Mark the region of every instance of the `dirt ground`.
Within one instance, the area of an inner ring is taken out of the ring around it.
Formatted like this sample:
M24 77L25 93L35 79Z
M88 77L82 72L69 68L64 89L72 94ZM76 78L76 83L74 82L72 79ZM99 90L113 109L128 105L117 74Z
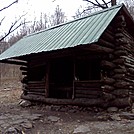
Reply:
M19 134L19 132L22 134L134 134L134 118L133 114L129 112L124 109L114 113L109 113L100 109L98 113L98 109L94 108L86 108L74 106L52 106L44 105L40 104L27 107L22 107L19 105L20 99L21 89L12 89L8 88L10 89L1 89L0 92L0 118L1 116L0 122L2 122L0 125L0 134L4 134L9 128L13 127L17 129ZM29 115L38 114L41 116L38 118L36 118L29 122L29 124L21 126L19 122L17 124L13 125L13 123L8 123L8 118L6 119L7 123L4 127L2 127L2 123L6 120L5 119L1 117L5 117L5 115L10 118L17 115L22 117L22 114ZM7 134L18 134L15 132L7 132ZM122 114L128 115L129 116L122 116ZM131 114L131 118L130 118L129 114Z

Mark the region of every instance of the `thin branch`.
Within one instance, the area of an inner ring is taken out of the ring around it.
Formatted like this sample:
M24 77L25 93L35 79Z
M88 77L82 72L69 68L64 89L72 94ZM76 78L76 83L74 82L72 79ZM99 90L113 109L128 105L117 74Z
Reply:
M101 7L103 9L108 8L104 6L97 1L99 0L95 0L99 7Z
M12 28L16 25L12 25L9 30L8 33L5 34L0 40L0 42L4 40L8 35L12 33L21 26L27 23L30 23L28 22L24 22L22 23L21 23L17 26L14 28Z
M99 5L89 0L82 0L88 2L95 6L99 6Z
M0 22L0 27L3 21L4 21L5 17L3 17Z
M22 18L23 17L28 13L25 14L21 16L20 17L20 18L13 23L11 25L7 33L1 38L0 37L0 42L5 39L8 35L12 33L21 26L27 23L30 23L30 20L29 22L25 22L25 21L20 23L18 26L17 24ZM16 27L16 25L17 25L17 26Z
M108 4L112 1L107 2L107 3L103 0L104 4L101 4L97 1L99 0L94 0L97 2L95 3L90 0L82 0L88 2L97 7L99 7L103 9L108 8Z
M102 0L106 7L107 8L108 8L108 4L104 1L106 0Z
M14 4L18 2L18 0L17 0L13 2L7 6L1 9L0 8L0 12L8 8Z

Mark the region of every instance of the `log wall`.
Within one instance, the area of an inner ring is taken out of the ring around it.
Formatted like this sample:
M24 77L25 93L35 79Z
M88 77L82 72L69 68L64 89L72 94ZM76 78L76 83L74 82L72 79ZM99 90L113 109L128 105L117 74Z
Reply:
M91 81L74 81L74 94L75 98L80 98L95 99L100 98L102 96L102 92L100 88L101 87L101 83L98 79L98 81L93 80Z
M120 107L124 107L131 106L133 102L133 97L134 77L133 73L132 73L134 69L134 61L133 63L134 55L133 51L134 45L134 38L127 32L125 19L124 16L121 15L116 18L114 30L112 33L114 33L115 41L112 45L108 45L109 43L100 40L100 42L101 44L106 43L104 44L108 46L106 47L112 47L114 48L114 52L109 54L109 55L103 57L102 64L102 87L101 87L103 91L103 99L107 99L106 100L108 104L107 105ZM118 25L116 25L117 22Z

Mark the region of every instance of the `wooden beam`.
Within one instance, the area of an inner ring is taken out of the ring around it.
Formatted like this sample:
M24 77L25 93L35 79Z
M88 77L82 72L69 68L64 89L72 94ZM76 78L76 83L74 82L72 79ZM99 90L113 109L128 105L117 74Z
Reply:
M1 60L0 62L2 63L13 64L18 65L22 65L27 66L27 62L25 61L12 60Z
M96 52L101 53L111 53L115 50L114 49L102 46L95 44L89 44L87 45L83 47L84 46L80 46L78 47L82 50L85 50L94 52L98 53Z
M30 94L26 95L22 94L21 97L23 99L32 101L43 102L47 104L51 104L62 105L72 105L87 106L96 106L103 107L105 103L103 99L99 98L93 99L80 98L74 99L60 99L50 98L46 98L43 96Z
M46 98L49 97L49 82L50 68L50 64L51 63L47 62L46 67L46 73L45 86L45 96Z

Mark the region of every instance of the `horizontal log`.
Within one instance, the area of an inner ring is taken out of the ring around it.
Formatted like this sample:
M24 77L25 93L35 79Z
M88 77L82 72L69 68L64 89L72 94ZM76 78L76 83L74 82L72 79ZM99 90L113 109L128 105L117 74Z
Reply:
M29 68L25 66L21 66L20 69L20 70L25 71L29 70L27 69Z
M98 90L100 91L96 91L92 90L93 91L89 90L75 90L75 93L78 94L82 94L86 95L84 94L89 95L97 95L95 96L102 94L102 91Z
M119 88L126 88L130 86L130 83L125 81L117 81L116 83L115 81L114 87Z
M86 106L96 106L103 107L105 102L104 101L104 100L99 98L95 99L86 99L82 98L81 100L81 98L75 99L61 99L47 98L43 97L45 96L33 95L26 95L22 94L21 97L23 99L32 101L43 102L46 104L50 104L61 105L71 105Z
M110 48L114 48L115 46L115 45L109 42L102 39L100 39L98 43L103 46L106 47Z
M113 69L117 66L113 63L108 61L103 60L102 62L101 60L101 67L107 69Z
M32 84L33 85L29 84L28 85L29 90L31 88L37 89L40 88L45 88L45 83L43 84L37 84L34 85Z
M44 93L45 92L45 88L43 89L44 88L40 89L42 88L35 89L37 88L29 88L31 89L27 89L27 91L32 92L37 92Z
M100 53L111 53L115 50L114 49L102 46L94 44L90 45L87 46L89 47L80 47L82 46L78 47L82 50L94 51Z
M28 72L26 71L21 73L23 74L21 75L28 75Z
M105 92L110 92L114 90L114 87L109 85L105 85L101 86L101 89Z
M134 58L132 56L131 58L127 56L122 56L122 58L124 58L126 62L126 63L134 65Z
M125 50L118 50L113 53L117 56L124 56L128 55L128 52Z
M85 90L89 91L87 90L92 91L97 91L101 90L101 85L98 87L92 87L94 86L90 87L86 87L80 86L82 87L76 86L74 86L75 90Z
M114 33L114 28L112 27L108 27L105 32L111 35L111 36L115 36Z
M134 65L134 62L131 60L125 59L125 63L129 64Z
M126 72L126 76L128 76L132 78L133 79L134 78L134 74L128 72L127 74Z
M115 42L115 40L114 36L108 33L109 32L104 32L101 37L102 39L110 42L113 43Z
M27 95L31 95L29 94L34 95L44 96L45 98L45 93L39 92L28 91L27 94Z
M55 91L53 92L60 91L72 91L73 87L51 87L50 85L50 90Z
M106 77L101 80L103 84L110 85L114 83L115 81L115 79Z
M44 81L28 81L29 84L40 84L44 83Z
M134 68L134 65L129 63L124 63L127 67L132 68Z
M129 92L130 92L128 89L128 88L124 89L117 89L112 92L111 93L115 95L117 95L115 96L122 98L120 97L125 97L129 96Z
M115 34L116 38L120 38L124 37L124 34L119 32Z
M75 98L82 98L93 99L97 99L98 97L98 95L91 95L87 94L89 95L85 94L75 94Z
M84 87L88 89L89 88L99 88L101 86L101 82L99 81L94 82L96 81L88 81L90 82L86 81L75 81L74 84L75 87L81 87L79 88Z
M5 63L9 64L22 65L27 66L28 65L26 61L11 60L7 59L8 60L1 60L0 63Z
M122 64L120 65L124 64L125 60L121 58L119 59L117 59L113 60L113 63L118 64Z
M125 80L129 82L134 83L134 79L125 78Z
M103 54L102 59L104 59L108 61L110 61L114 59L115 57L111 52L110 54L104 55Z
M116 38L116 42L118 46L121 45L129 43L129 41L124 38Z
M46 104L65 105L70 105L85 106L92 106L105 107L114 106L122 108L130 106L131 108L132 102L131 98L125 97L127 98L118 98L112 101L110 101L108 102L103 99L99 98L95 99L79 98L75 99L77 98L73 99L61 99L47 98L43 97L45 96L35 95L26 95L22 94L21 97L23 99L31 101L42 102Z
M129 46L128 42L127 44L123 44L119 46L118 45L115 49L116 51L119 50L126 50L131 49L129 51L132 49L130 47L132 46Z
M125 79L126 75L127 74L115 74L115 75L111 77L117 80Z
M117 74L124 74L128 71L125 69L114 69L114 72Z

